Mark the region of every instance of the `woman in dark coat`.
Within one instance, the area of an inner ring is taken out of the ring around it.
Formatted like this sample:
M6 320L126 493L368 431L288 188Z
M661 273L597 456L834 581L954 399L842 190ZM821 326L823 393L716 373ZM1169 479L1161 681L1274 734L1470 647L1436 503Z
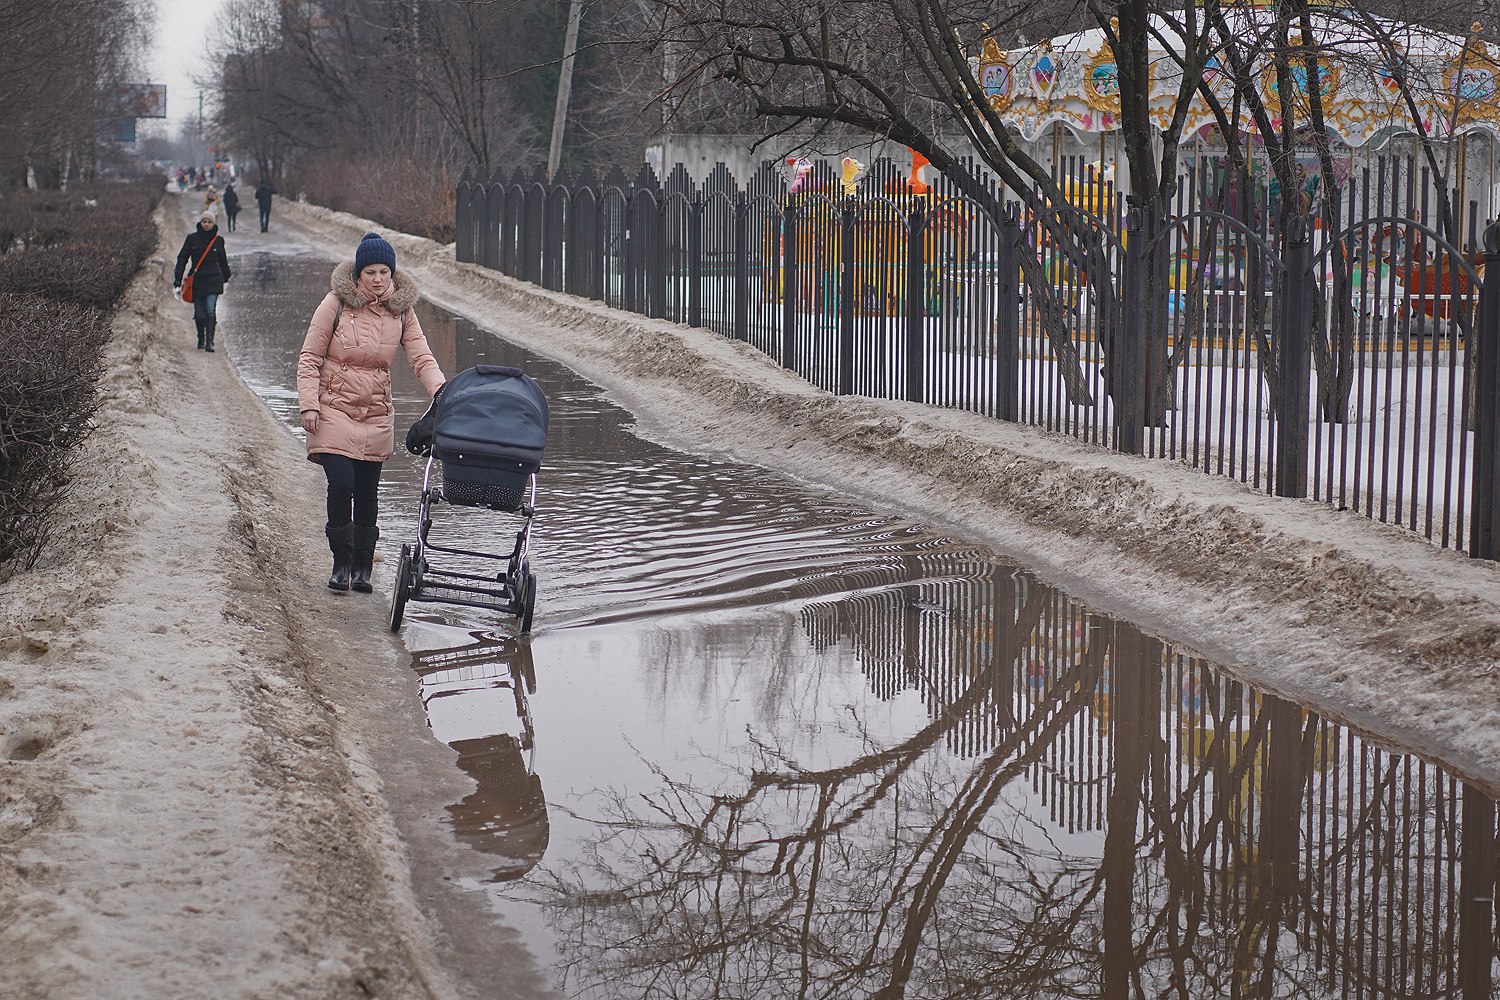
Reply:
M216 307L218 299L231 275L223 240L220 236L213 213L205 210L199 218L197 229L187 236L177 258L173 281L174 288L181 288L185 268L192 265L194 319L198 334L198 348L213 353L216 324Z
M227 231L235 231L237 216L239 209L239 198L232 183L228 183L222 195L222 200L226 214Z

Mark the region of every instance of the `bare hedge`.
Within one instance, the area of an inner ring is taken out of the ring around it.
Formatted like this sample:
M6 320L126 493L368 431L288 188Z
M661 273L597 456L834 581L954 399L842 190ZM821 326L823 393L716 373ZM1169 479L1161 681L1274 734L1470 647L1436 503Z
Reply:
M408 155L394 153L374 161L351 162L347 156L309 157L282 189L298 191L314 204L364 217L388 228L446 243L454 240L453 187L448 180L445 167Z
M109 338L109 313L88 306L58 302L38 295L0 294L0 316L5 316L6 336L0 339L0 455L0 580L34 565L50 534L51 517L68 498L69 473L77 446L89 432L98 404L98 383L103 371L105 346Z
M164 193L161 180L124 184L92 185L62 194L55 192L17 192L0 200L0 266L0 292L40 294L63 301L87 304L106 309L114 306L143 262L155 251L157 236L149 217Z
M69 474L79 445L88 434L99 403L98 383L103 371L111 311L143 263L157 248L157 231L150 217L165 188L160 179L133 183L92 185L67 192L14 192L0 199L0 308L7 329L0 339L0 580L33 566L50 537L55 513L69 498Z

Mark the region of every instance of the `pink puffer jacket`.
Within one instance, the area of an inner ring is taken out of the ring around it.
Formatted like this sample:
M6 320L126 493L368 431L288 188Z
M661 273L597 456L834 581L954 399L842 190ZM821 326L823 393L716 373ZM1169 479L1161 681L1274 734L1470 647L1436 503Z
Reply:
M315 410L319 414L317 431L307 436L308 459L317 463L319 454L340 454L356 460L385 461L392 454L394 430L390 369L398 348L404 350L408 363L430 395L446 380L431 352L413 308L420 296L415 284L403 271L395 274L395 289L384 304L366 302L356 289L352 262L345 262L334 269L330 291L313 314L299 357L297 379L300 412ZM332 329L338 315L338 330Z

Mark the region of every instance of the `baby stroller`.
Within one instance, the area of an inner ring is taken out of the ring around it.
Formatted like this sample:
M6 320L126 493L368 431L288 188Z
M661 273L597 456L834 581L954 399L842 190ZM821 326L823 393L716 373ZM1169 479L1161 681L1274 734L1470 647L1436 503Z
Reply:
M495 610L519 618L521 635L530 632L536 597L536 580L527 558L536 491L536 476L543 454L548 424L548 406L539 384L516 368L481 365L454 376L437 395L428 411L408 431L406 446L411 453L428 456L420 500L417 542L402 547L392 594L389 628L399 630L407 601L434 602ZM504 555L440 545L429 539L433 507L440 503L517 514L523 520L510 553ZM436 568L428 559L434 553L505 563L505 571L489 576ZM434 463L441 463L441 486L434 485Z

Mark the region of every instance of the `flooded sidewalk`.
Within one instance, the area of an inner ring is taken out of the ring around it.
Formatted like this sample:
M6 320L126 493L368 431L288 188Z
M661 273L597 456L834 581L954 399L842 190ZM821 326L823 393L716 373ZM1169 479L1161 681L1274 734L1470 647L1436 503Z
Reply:
M632 433L632 417L596 385L430 303L419 314L438 361L449 376L476 363L517 365L541 382L553 412L531 552L540 587L534 636L520 640L512 621L439 605L408 606L399 689L451 756L451 772L429 780L466 789L435 810L413 807L402 817L433 892L481 902L497 940L526 949L544 985L522 992L485 958L486 927L449 928L453 961L472 996L650 997L1271 996L1407 997L1493 995L1496 805L1456 775L1243 682L1208 661L1095 609L980 546L756 467L667 449ZM294 356L332 264L290 237L234 261L249 286L219 306L229 356L244 379L289 426L295 426ZM382 483L380 589L403 542L412 541L423 462L397 451ZM500 514L445 508L432 533L462 547L505 548L513 529ZM409 370L395 370L399 436L427 403ZM409 768L385 774L394 802L424 802Z

